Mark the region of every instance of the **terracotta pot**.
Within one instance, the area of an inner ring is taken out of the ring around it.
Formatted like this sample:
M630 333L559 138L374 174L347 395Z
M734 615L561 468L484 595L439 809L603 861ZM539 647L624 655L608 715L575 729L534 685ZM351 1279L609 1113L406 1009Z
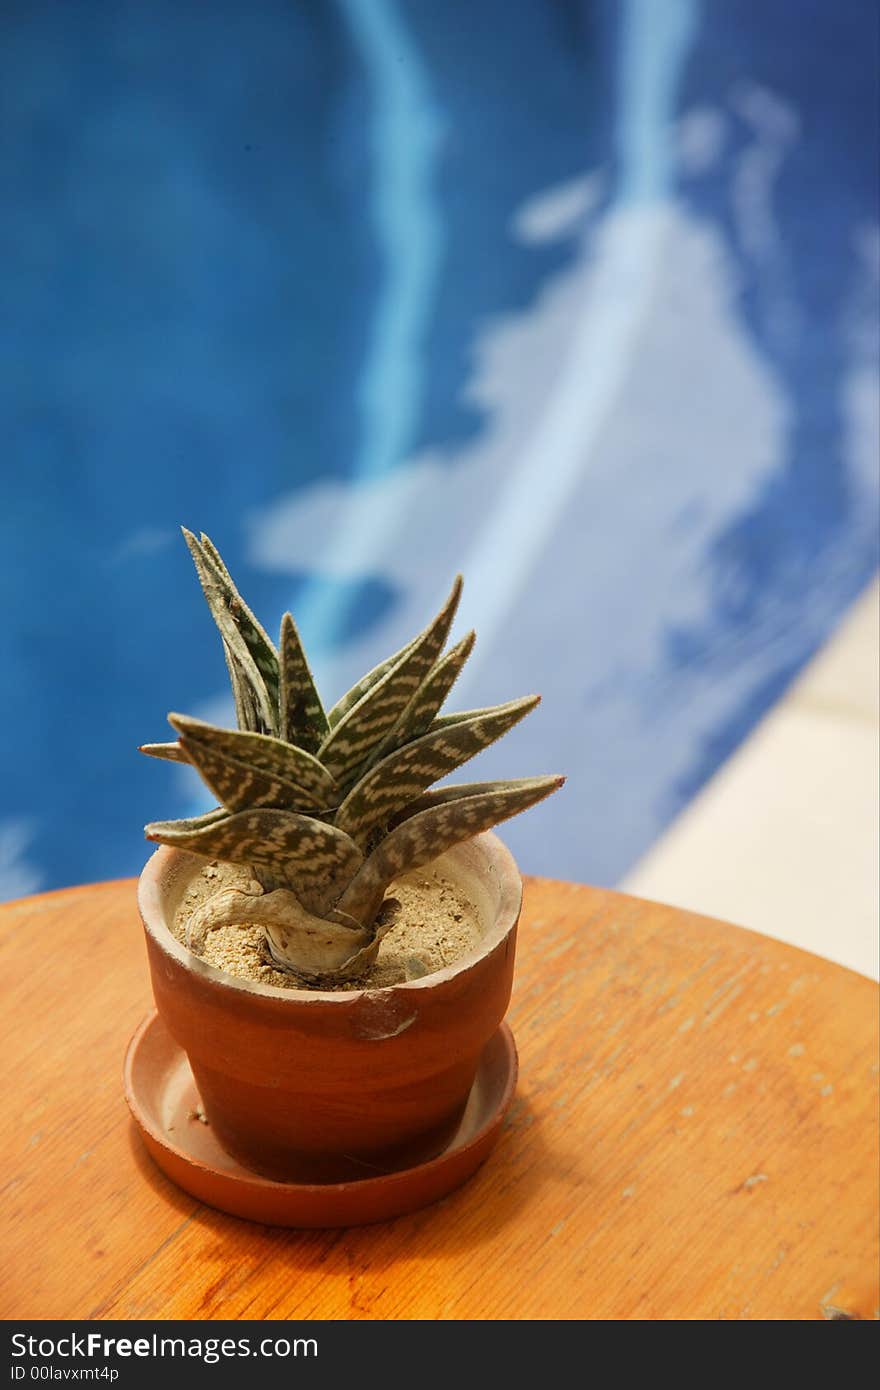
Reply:
M458 1126L484 1048L503 1020L510 996L522 886L514 859L498 838L489 831L447 852L433 864L467 894L480 914L484 934L477 950L448 968L413 981L381 989L338 992L284 989L234 978L201 960L179 943L170 930L178 904L205 860L164 846L156 851L141 874L138 900L145 931L156 1006L170 1034L187 1054L207 1118L223 1148L253 1171L280 1180L324 1182L363 1178L437 1156Z

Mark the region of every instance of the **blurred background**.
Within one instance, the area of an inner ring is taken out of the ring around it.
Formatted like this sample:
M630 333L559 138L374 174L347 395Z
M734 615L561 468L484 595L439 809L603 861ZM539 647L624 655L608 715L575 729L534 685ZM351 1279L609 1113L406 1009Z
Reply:
M636 889L739 920L870 970L876 893L876 593L869 588L878 563L878 6L863 0L299 0L123 1L1 0L3 301L1 562L6 630L0 709L6 744L0 824L0 898L138 872L146 856L142 823L201 810L208 802L189 771L139 757L137 743L166 738L169 708L233 723L222 652L177 528L207 531L267 627L294 611L328 700L424 624L460 568L466 579L458 632L475 625L479 642L453 703L465 708L540 689L544 706L480 762L479 777L568 772L566 790L502 831L525 871ZM821 650L819 675L791 684Z

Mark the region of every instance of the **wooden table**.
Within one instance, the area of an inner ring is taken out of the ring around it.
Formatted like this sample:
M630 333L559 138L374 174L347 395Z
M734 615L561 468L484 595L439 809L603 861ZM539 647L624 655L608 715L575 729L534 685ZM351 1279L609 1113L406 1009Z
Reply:
M522 1067L518 1096L495 1154L467 1186L435 1206L383 1226L328 1232L299 1232L251 1225L202 1206L170 1184L147 1158L122 1098L121 1067L127 1040L152 1003L132 881L86 886L22 900L0 908L4 984L2 1151L4 1254L0 1268L0 1316L10 1318L621 1319L803 1319L877 1316L877 989L865 978L772 940L711 920L608 892L545 879L527 883L512 1014Z

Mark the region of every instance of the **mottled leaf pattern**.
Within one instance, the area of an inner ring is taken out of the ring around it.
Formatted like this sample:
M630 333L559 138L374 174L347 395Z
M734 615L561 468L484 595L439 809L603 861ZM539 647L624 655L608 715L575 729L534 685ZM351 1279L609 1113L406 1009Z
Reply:
M434 620L391 669L340 719L319 749L320 758L341 784L350 778L389 731L433 666L445 642L460 597L461 579L457 577L447 602Z
M356 873L363 860L360 852L351 840L336 828L309 817L281 810L258 809L234 814L223 820L194 830L181 828L181 822L155 822L146 827L147 838L204 856L248 864L266 871L275 883L291 888L309 912L325 913L345 885Z
M278 675L277 655L270 640L238 593L222 563L219 567L205 545L183 527L183 533L191 554L208 605L223 640L239 718L249 718L248 695L266 732L275 732L277 727Z
M472 630L436 664L426 677L384 740L370 756L367 770L393 751L416 738L428 730L435 716L447 697L472 650L475 640L475 634Z
M308 664L294 620L288 612L282 617L279 653L279 718L278 733L281 738L316 753L329 729L327 718Z
M530 807L557 789L565 779L560 777L525 779L519 784L501 791L481 792L462 798L444 800L405 820L385 838L361 868L337 903L337 908L361 922L368 922L378 909L387 886L399 874L426 864L454 845Z
M388 756L361 779L347 796L338 813L336 823L359 842L364 842L373 829L387 824L391 817L432 784L451 772L506 733L538 703L539 697L533 696L514 701L491 712L477 714L470 720L446 729L435 729Z
M329 809L338 804L340 792L333 778L316 758L305 750L266 735L237 730L221 729L188 716L172 713L167 717L177 732L195 742L207 744L219 753L301 787L311 796L317 797L319 805Z
M301 811L321 811L322 807L319 798L299 785L221 752L214 744L197 739L190 739L184 736L181 743L185 755L220 802L232 813L252 808L268 807Z

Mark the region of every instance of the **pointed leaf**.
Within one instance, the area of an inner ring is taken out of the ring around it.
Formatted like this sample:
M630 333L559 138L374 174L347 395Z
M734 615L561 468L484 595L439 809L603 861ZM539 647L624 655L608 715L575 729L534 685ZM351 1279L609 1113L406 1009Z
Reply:
M431 724L431 730L455 727L461 723L470 721L478 717L486 717L508 707L505 703L498 705L461 711L456 711L442 715L438 715Z
M275 698L276 672L278 659L268 635L240 596L231 575L215 545L205 533L201 533L200 540L203 551L214 564L222 579L227 581L227 594L233 598L236 609L240 608L247 618L247 631L242 630L242 624L237 624L261 674L270 702ZM262 712L262 702L251 686L252 672L235 655L225 639L224 652L236 709L237 721L240 728L249 731L273 733L277 727L274 715L270 725ZM252 641L248 639L248 630L252 636Z
M223 807L219 807L195 817L175 819L171 821L154 823L184 834L189 833L195 833L212 826L220 824L229 818L228 812ZM146 826L145 833L151 830L153 826Z
M415 643L411 640L391 656L381 662L358 681L330 710L327 715L329 729L334 728L348 711L393 668Z
M450 796L405 820L387 836L369 857L337 903L338 909L367 925L378 908L388 884L402 872L423 866L454 845L473 836L530 807L560 787L565 779L560 776L528 779L499 791L481 792L456 798Z
M184 527L184 537L189 548L208 605L223 640L239 719L248 717L248 693L264 730L274 732L277 727L278 672L277 655L270 640L239 594L221 561L219 567L209 549ZM246 685L247 693L240 688Z
M427 731L452 688L473 648L476 635L472 630L434 666L378 749L371 756L369 766L373 766L391 752L401 747Z
M398 665L401 660L424 635L422 633L384 661L380 663L363 677L333 706L328 715L328 722L331 728L335 727L348 712L390 671ZM462 580L459 574L454 581L453 591L454 601L445 632L438 648L438 654L445 643L461 590Z
M299 812L323 810L319 797L301 786L274 774L257 768L221 751L215 744L183 736L180 741L185 755L220 802L231 812L267 807L295 810Z
M282 617L279 657L279 720L278 733L281 738L313 752L317 751L330 728L294 621L289 612Z
M222 644L234 702L238 727L243 730L257 732L264 732L266 727L265 722L260 715L246 676L237 663L228 643L224 639Z
M182 828L180 822L155 822L146 827L146 838L204 856L252 866L267 873L275 884L291 888L309 912L321 913L337 898L362 862L362 855L352 841L336 828L310 817L276 809L260 809L233 814L220 821L193 830Z
M553 777L532 778L497 780L456 784L431 790L411 802L391 820L389 832L411 817L436 806L479 796L506 797L508 793L516 795L526 795L550 782L561 784L559 778Z
M187 763L187 758L179 742L170 742L146 744L139 746L139 751L149 756L174 762Z
M255 769L291 783L317 798L317 804L329 809L339 804L340 790L332 777L318 760L307 751L265 734L218 728L208 723L173 712L168 718L173 727L191 742L207 745L218 753Z
M201 542L203 554L214 569L221 583L225 603L253 658L271 697L277 699L278 677L278 658L274 645L269 636L240 594L216 547L205 533L201 533Z
M214 563L215 567L228 582L231 587L235 588L234 582L231 575L215 545L205 533L201 531L200 536L200 543L203 550Z
M380 743L406 707L437 659L446 639L460 597L461 579L457 577L447 602L430 625L406 651L397 664L387 671L335 725L319 749L320 759L341 784L350 778Z
M336 824L362 844L374 828L384 825L429 786L451 772L502 736L537 705L540 697L531 695L486 712L479 712L468 721L448 728L434 729L385 758L361 779L344 800L336 817Z

